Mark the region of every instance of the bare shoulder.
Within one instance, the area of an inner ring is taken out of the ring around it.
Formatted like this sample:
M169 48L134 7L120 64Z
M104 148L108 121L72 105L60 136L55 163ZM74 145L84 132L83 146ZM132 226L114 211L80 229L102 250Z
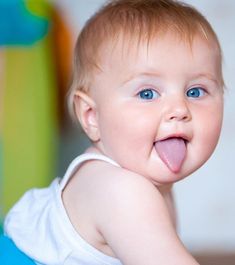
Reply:
M98 203L101 203L104 214L100 211L97 213L96 220L101 221L100 226L104 225L106 228L106 217L111 217L115 214L116 216L116 220L126 219L127 222L135 216L138 217L148 215L150 220L154 220L156 218L159 222L163 217L165 222L171 224L171 218L165 201L157 187L152 184L151 181L140 175L125 169L111 166L105 165L105 169L98 185L101 193L97 195ZM140 218L135 222L141 222Z
M121 168L111 167L104 165L105 173L101 178L100 187L101 192L99 199L97 196L97 206L94 218L98 228L106 242L116 256L120 258L123 264L133 264L137 265L142 264L150 265L155 264L195 265L198 264L188 252L180 241L177 235L164 199L156 187L147 179L142 176Z
M96 162L98 163L92 165L96 167L96 176L92 175L92 182L95 183L93 192L92 190L93 196L97 196L97 204L98 202L102 203L103 208L107 206L106 210L111 209L115 209L115 207L120 207L123 211L128 209L128 206L132 208L136 206L139 210L144 207L150 207L155 204L166 208L165 202L157 188L147 179L144 177L128 170L105 163Z
M114 214L120 217L129 219L128 215L136 213L137 214L144 214L144 211L153 214L157 214L158 218L162 215L165 215L166 219L170 221L169 214L164 200L157 188L148 180L142 176L135 173L102 161L92 161L82 166L72 179L67 186L64 192L63 197L66 209L71 213L72 217L75 216L75 219L83 220L86 215L95 222L97 226L105 226L106 219L113 218Z
M176 233L173 225L164 199L156 187L148 180L142 176L121 168L99 161L92 161L82 167L68 185L65 191L64 201L71 220L74 225L85 239L95 246L100 246L99 242L101 241L110 248L106 253L111 253L122 261L123 264L128 265L134 264L137 265L143 264L150 265L157 264L194 265L198 264L187 251L180 241Z

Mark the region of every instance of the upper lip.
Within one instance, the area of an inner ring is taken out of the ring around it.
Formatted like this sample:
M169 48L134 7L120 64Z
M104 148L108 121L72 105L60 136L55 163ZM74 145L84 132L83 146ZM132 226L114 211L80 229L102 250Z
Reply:
M161 138L155 141L156 142L162 141L170 138L181 138L185 141L187 142L190 141L190 138L187 134L183 133L173 133L175 134L171 134Z

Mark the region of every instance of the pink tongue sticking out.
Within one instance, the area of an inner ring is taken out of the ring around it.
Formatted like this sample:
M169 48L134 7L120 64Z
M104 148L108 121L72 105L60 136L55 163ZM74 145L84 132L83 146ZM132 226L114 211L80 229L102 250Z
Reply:
M176 173L180 170L186 154L186 146L185 141L181 138L168 138L168 139L156 142L155 145L156 150L158 154L162 160L172 172Z

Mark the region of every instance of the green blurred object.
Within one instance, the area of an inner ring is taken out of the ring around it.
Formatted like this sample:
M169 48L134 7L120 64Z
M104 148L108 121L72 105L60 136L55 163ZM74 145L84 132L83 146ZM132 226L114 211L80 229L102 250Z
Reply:
M56 79L53 61L54 61L50 34L47 34L31 45L9 46L4 47L4 57L5 57L3 97L4 97L3 118L1 137L3 141L2 150L3 153L1 174L2 194L1 206L3 216L9 209L23 194L28 188L46 186L55 176L55 168L58 131L57 128L57 102ZM27 6L31 8L35 12L41 12L41 14L50 14L44 1L27 1ZM24 20L24 23L34 23L34 19ZM46 16L45 21L51 18Z

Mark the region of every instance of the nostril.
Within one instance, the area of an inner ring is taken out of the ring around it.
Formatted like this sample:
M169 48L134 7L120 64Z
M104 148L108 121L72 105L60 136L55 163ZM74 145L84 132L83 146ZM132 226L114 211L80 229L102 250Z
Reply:
M171 115L170 120L172 120L176 119L176 116L172 116Z
M189 116L186 116L186 115L182 118L184 120L188 120Z

